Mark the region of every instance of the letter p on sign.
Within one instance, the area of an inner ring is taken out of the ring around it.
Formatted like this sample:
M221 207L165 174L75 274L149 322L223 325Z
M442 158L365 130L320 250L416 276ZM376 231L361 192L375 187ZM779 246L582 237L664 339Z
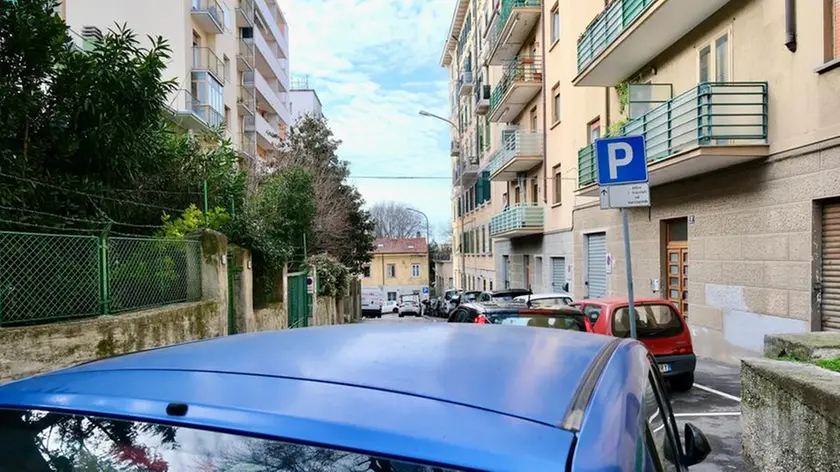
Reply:
M623 136L621 137L598 139L595 143L597 170L597 182L599 186L605 186L647 182L648 178L644 136Z

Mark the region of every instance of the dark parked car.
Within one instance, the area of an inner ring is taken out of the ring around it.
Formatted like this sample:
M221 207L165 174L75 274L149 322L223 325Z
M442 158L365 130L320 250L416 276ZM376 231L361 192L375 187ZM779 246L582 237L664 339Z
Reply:
M510 289L506 290L502 290L489 292L483 292L477 297L476 301L481 302L509 302L520 296L532 294L531 290L525 289Z
M0 471L30 472L99 470L191 471L451 471L684 471L711 453L702 431L687 423L682 441L657 364L640 341L564 330L446 324L371 323L227 336L100 360L0 386Z
M453 311L449 318L449 323L464 323L510 325L541 327L591 332L592 326L588 318L579 309L567 306L530 308L521 303L465 303Z

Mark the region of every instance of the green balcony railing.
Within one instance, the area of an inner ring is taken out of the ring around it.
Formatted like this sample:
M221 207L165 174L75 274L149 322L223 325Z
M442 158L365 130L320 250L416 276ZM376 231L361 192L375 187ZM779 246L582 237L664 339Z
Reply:
M590 64L644 12L647 8L658 0L615 0L608 5L589 25L578 39L577 46L577 58L578 72L582 71Z
M490 38L489 43L491 50L495 49L502 37L501 33L504 29L505 25L514 9L517 8L540 7L542 2L539 0L502 0L499 11L499 17L495 20L489 33Z
M496 172L517 156L543 156L543 131L517 131L507 136L502 142L497 151L492 155L487 168L491 175L495 174Z
M648 163L654 163L691 148L701 146L766 144L768 133L768 85L764 82L704 82L627 123L622 128L621 135L641 135L645 137L647 159ZM588 185L596 181L596 158L593 144L581 149L578 154L579 188Z
M490 236L496 236L518 230L541 230L544 226L544 207L538 203L520 203L507 208L492 217L490 223Z
M542 58L539 56L517 56L505 67L502 77L494 88L490 100L490 107L491 113L500 105L505 95L515 82L542 83Z

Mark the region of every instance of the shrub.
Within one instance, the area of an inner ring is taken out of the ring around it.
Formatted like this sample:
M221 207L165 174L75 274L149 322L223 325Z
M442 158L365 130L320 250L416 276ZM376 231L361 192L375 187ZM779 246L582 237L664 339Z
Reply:
M317 273L317 287L319 295L328 296L343 296L347 294L349 288L351 275L350 270L335 258L325 253L310 256L308 260L309 265L314 265Z

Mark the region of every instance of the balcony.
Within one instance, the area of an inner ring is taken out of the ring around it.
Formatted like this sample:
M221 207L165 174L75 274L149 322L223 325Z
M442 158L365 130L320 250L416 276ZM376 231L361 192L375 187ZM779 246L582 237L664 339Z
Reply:
M255 115L256 105L256 98L253 86L241 85L239 88L239 93L237 99L237 103L241 114Z
M193 62L192 71L197 72L209 72L219 83L224 84L225 82L224 69L224 63L211 49L204 47L193 47Z
M454 140L452 140L450 144L450 156L455 157L460 156L461 150L460 151L460 146L458 142Z
M767 83L730 83L702 83L686 92L660 105L623 126L621 135L641 135L645 137L647 158L651 185L660 185L729 167L753 160L764 159L768 154L767 134L768 122ZM596 155L593 144L578 151L578 190L580 195L597 196L596 173Z
M253 41L256 45L257 56L256 63L256 68L261 71L264 75L271 77L276 77L280 82L283 91L289 90L289 81L288 72L284 62L280 57L280 53L278 49L277 43L269 43L263 35L259 28L253 28Z
M195 107L201 103L187 90L179 90L173 100L171 101L172 105L168 109L174 123L181 128L196 131L202 131L208 129L208 123L200 116L196 113Z
M501 239L506 239L542 233L544 230L545 211L542 205L538 203L520 203L506 208L501 212L495 215L491 219L489 232L491 237Z
M517 57L507 65L499 82L494 88L490 101L490 122L509 122L514 120L534 97L539 94L542 87L542 57Z
M490 174L490 179L496 181L516 181L518 172L527 172L542 164L544 159L544 142L543 131L516 131L505 136L501 145L491 158L487 169Z
M491 87L488 85L480 85L476 87L475 100L475 114L483 116L488 112L490 105L491 91Z
M528 36L538 23L542 8L540 0L502 0L498 18L495 22L495 26L490 28L489 37L489 44L490 50L487 56L487 60L490 65L502 65L517 56Z
M275 125L270 121L259 113L253 116L247 116L243 119L245 132L256 132L256 140L258 145L265 149L275 148L277 141L277 135L280 127Z
M258 73L254 73L254 82L257 93L257 101L263 109L268 108L272 114L281 115L286 109L285 105L280 98L281 92L264 77ZM275 82L277 81L272 79L271 82Z
M472 92L474 88L474 83L472 71L469 70L461 71L458 83L458 93L460 97L464 97L469 96Z
M278 49L278 56L285 59L289 57L289 52L288 39L285 33L281 29L279 25L286 23L281 17L282 14L274 0L255 0L256 8L265 20L272 37L273 41L277 43Z
M578 40L577 51L578 75L572 82L578 86L612 86L624 80L650 62L730 1L728 0L614 0L589 25Z
M240 152L247 157L252 158L256 157L256 135L252 132L250 133L240 133Z
M255 45L252 39L239 39L238 43L237 58L237 70L242 72L245 71L253 71L255 67Z
M219 126L223 126L225 120L223 114L210 106L194 99L192 105L193 113L209 126L214 128Z
M478 160L475 158L470 158L468 159L464 159L459 162L459 170L461 182L460 182L463 187L469 187L477 180L479 173L479 169Z
M253 0L239 0L236 8L237 22L237 27L253 27L255 24L255 5Z
M221 5L215 0L191 0L191 16L202 29L204 31L211 34L221 34L225 31L224 22L224 14Z

